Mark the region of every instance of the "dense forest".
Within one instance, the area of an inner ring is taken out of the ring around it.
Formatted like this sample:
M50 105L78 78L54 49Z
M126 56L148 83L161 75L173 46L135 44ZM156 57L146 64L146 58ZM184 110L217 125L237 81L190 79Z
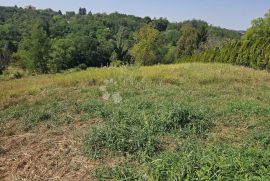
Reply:
M131 64L149 65L156 64L167 64L176 62L181 59L206 50L213 51L213 47L221 46L226 42L235 42L231 45L236 45L242 49L241 41L242 32L215 27L201 20L193 20L181 22L170 22L164 18L152 19L148 17L143 18L130 15L121 14L116 12L111 14L101 13L94 14L81 7L77 13L71 11L64 14L60 11L56 12L50 9L38 10L31 6L24 8L16 7L0 7L0 74L11 64L18 66L30 72L41 73L48 73L59 72L71 68L77 67L84 69L88 67L117 66ZM255 46L262 46L257 38ZM244 38L249 38L249 32ZM260 22L255 22L258 27Z
M264 17L253 20L252 27L248 29L244 36L239 40L234 40L220 46L215 47L199 53L192 56L186 57L185 58L186 61L211 62L216 62L229 63L239 65L246 66L258 69L266 70L270 70L270 10Z

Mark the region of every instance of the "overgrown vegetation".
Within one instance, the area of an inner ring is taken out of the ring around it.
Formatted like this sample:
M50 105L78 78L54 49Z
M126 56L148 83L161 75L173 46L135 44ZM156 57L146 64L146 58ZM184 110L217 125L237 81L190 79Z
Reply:
M258 69L266 70L270 70L270 41L269 37L270 31L269 27L270 21L270 13L268 12L264 18L260 18L256 19L252 22L252 28L248 29L244 36L239 40L235 40L218 47L210 49L190 57L186 57L185 60L188 61L211 62L216 62L229 63L239 65L246 66Z

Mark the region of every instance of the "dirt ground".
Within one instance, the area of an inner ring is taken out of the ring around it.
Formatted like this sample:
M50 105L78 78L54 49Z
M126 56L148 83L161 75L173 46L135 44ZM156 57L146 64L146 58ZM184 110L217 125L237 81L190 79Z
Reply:
M82 153L80 149L83 137L89 130L90 125L92 125L95 121L88 121L86 122L76 123L64 126L54 127L47 125L41 125L28 132L20 131L11 136L1 135L0 140L0 180L7 181L40 181L40 180L44 181L48 180L53 181L63 180L78 181L92 180L88 173L95 167L96 163L87 159Z

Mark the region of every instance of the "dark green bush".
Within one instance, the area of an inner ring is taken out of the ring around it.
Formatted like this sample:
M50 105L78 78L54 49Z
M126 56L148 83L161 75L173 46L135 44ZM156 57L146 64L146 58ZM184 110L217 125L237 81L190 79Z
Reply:
M78 68L81 70L86 70L87 69L87 65L85 64L82 64L78 65Z

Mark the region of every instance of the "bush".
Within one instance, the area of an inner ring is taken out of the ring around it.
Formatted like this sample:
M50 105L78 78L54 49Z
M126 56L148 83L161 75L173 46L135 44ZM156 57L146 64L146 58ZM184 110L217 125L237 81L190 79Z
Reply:
M123 65L123 62L119 60L116 60L112 61L110 65L113 67L119 67Z
M86 64L81 64L77 67L81 70L87 70L87 68L88 68Z
M19 72L14 73L11 77L11 79L20 79L24 76Z

